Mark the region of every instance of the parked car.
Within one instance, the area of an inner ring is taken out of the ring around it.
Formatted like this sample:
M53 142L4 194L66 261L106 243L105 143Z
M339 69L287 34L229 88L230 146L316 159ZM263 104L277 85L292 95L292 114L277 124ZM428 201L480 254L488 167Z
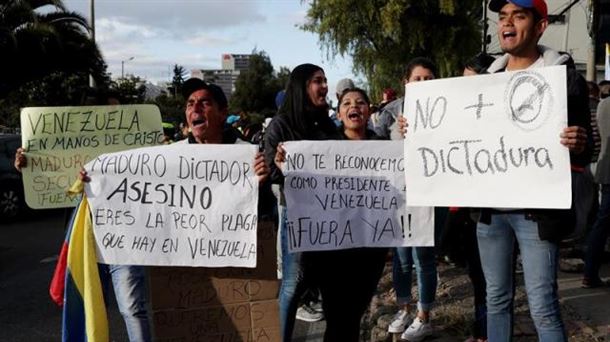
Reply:
M21 136L16 134L0 134L0 223L10 221L15 219L25 210L26 206L24 198L24 194L23 183L21 173L14 168L14 159L17 148L21 146Z

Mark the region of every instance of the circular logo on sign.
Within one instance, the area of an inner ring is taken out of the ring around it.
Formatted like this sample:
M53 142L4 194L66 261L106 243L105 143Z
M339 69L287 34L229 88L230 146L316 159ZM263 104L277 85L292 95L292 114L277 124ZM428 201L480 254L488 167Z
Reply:
M518 127L524 130L531 131L541 127L549 116L553 106L553 98L550 86L540 74L530 71L522 71L514 75L510 80L508 84L505 96L505 103L507 112L511 121Z

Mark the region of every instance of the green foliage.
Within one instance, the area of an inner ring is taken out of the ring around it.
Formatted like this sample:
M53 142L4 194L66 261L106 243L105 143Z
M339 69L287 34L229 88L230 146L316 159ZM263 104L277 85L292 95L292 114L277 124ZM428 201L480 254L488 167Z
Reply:
M132 75L128 75L112 82L110 88L120 94L121 102L123 104L134 104L143 103L145 99L146 89L145 83L140 77Z
M152 101L148 102L155 104L159 107L164 122L175 122L177 123L185 121L185 102L181 94L179 94L176 96L172 96L165 94L161 94Z
M88 74L83 72L79 73L73 73L55 72L38 80L29 82L10 92L4 97L0 97L0 125L15 127L19 127L19 120L20 108L36 106L72 106L81 105L86 97L90 90L88 86L89 78Z
M183 66L181 66L177 64L175 64L173 70L174 75L172 80L172 84L171 88L172 94L176 96L181 93L182 89L182 86L185 81L185 77L188 73Z
M348 55L352 57L354 72L363 75L367 79L371 96L376 99L380 97L382 89L390 86L400 90L404 89L402 82L404 68L410 59L419 56L426 56L436 62L439 68L440 76L444 77L459 74L460 64L478 52L480 37L480 27L481 1L475 0L330 0L313 0L307 13L308 22L300 28L318 34L321 46L326 49L327 57Z
M290 73L287 68L280 69L280 73L276 76L269 57L264 51L258 52L255 51L250 58L249 63L249 67L247 71L242 71L238 77L235 84L235 91L231 96L229 106L229 110L233 112L259 113L269 117L275 113L275 97L277 92L283 88L287 80L286 73Z
M64 72L68 75L84 72L92 74L98 84L105 85L108 81L106 66L96 45L89 37L87 19L76 13L66 11L61 0L0 0L0 68L0 98L5 97L8 93L13 92L26 83L33 81L40 81L44 77L57 72ZM40 11L44 7L51 10Z

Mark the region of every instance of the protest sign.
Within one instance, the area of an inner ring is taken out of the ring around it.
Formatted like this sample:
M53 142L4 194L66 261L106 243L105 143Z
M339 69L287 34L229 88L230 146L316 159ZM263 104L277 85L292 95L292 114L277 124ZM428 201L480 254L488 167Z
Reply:
M143 148L98 156L84 166L92 180L84 187L91 206L92 218L99 262L111 264L194 266L221 267L228 266L255 267L256 263L256 241L258 186L253 164L257 146L246 144L231 145L191 144L178 143L171 145Z
M66 191L76 179L79 171L89 160L103 153L108 153L145 146L157 145L162 141L161 114L155 105L121 105L115 106L60 107L31 107L22 109L21 114L22 147L26 149L27 167L22 169L26 204L35 209L50 208L73 207L78 203L79 197L66 195Z
M286 157L283 172L285 176L284 187L288 214L287 236L290 251L331 250L361 247L416 246L433 246L433 207L407 207L405 201L404 163L402 141L300 141L285 143Z
M261 221L258 227L257 254L257 268L202 268L156 267L150 269L150 293L155 341L246 341L269 342L280 341L280 327L278 302L279 282L276 278L276 236L274 224L268 221Z
M567 102L565 65L521 71L420 82L407 84L404 112L409 124L405 142L406 179L408 183L407 202L416 205L512 208L569 208L571 204L571 186L569 152L560 142L559 135L567 125Z

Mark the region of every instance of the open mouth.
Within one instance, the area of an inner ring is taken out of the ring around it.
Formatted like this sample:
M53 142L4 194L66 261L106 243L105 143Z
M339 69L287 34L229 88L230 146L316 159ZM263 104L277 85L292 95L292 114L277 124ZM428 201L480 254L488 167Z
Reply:
M192 123L193 126L198 126L204 124L206 122L205 119L195 119L197 120L193 120Z
M348 114L348 119L353 120L360 120L362 118L361 114L356 112L353 112Z
M503 32L502 35L503 38L511 38L516 37L516 32Z

